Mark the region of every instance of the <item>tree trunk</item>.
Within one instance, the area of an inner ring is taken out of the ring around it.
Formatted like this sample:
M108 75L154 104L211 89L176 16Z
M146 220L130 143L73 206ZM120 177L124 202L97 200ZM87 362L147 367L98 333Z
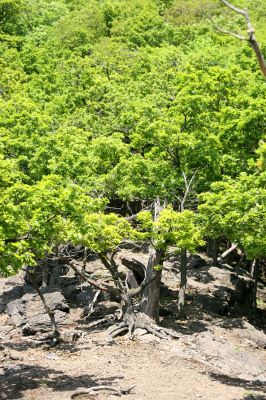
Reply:
M50 307L48 305L43 294L37 284L35 286L33 282L33 286L40 298L49 317L50 318L53 331L53 336L56 342L55 342L56 344L60 336L60 332L59 332L55 318L54 311L52 311Z
M212 244L212 240L211 238L207 238L207 246L206 253L208 257L211 257Z
M219 264L218 259L219 243L219 239L215 238L217 239L213 239L213 264L214 266L218 266Z
M154 320L158 322L159 314L160 289L162 270L154 270L154 266L155 267L161 264L162 258L162 252L158 250L151 246L149 253L149 258L147 267L146 276L147 281L151 280L155 274L155 279L145 288L142 299L141 307L141 311L147 315Z
M153 268L162 264L163 255L163 251L156 248L156 242L154 244L150 246L148 263L146 273L146 277L147 281L154 279L149 285L145 287L142 298L141 307L141 311L147 315L154 320L158 322L159 314L160 289L162 270L157 270ZM158 197L155 202L154 211L154 220L158 219L161 211L165 206L165 203L162 207Z
M252 301L252 314L256 311L257 305L257 292L258 274L258 263L256 259L254 259L252 264L251 273L252 276L254 280L253 296Z
M181 253L181 270L180 287L179 292L178 307L179 315L180 317L184 317L184 316L185 294L187 282L187 252L184 248Z

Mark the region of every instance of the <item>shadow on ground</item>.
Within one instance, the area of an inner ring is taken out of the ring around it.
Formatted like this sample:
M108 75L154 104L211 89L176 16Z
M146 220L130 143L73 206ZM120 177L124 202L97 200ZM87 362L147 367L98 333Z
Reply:
M266 393L266 389L265 382L260 381L258 380L252 381L248 381L248 380L231 377L227 375L225 375L214 373L208 373L209 377L213 380L215 380L229 386L241 387L247 390L248 391L259 391L265 393ZM258 400L263 399L265 400L265 396L257 394L251 394L246 396L243 400L255 399Z
M97 385L111 385L118 379L123 379L123 376L115 376L104 379L98 378L93 375L84 374L77 377L70 376L58 370L24 364L19 365L12 365L4 367L4 374L0 376L0 387L1 399L10 400L16 400L23 397L23 392L27 390L33 390L42 386L47 389L56 392L74 391L78 388L82 387L86 388Z

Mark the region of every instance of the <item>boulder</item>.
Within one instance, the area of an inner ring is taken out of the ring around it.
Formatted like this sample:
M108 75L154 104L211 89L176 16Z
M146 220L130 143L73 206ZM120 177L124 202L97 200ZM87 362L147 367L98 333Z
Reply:
M219 267L213 266L206 266L191 272L188 281L189 286L197 289L200 293L197 297L197 301L201 304L204 309L219 315L226 315L230 313L232 316L236 314L245 315L249 315L252 310L253 301L254 281L250 275L244 270L240 268L236 269L225 264Z
M44 332L51 330L51 323L41 300L36 293L27 293L19 299L11 301L7 306L7 313L10 318L10 322L17 327L22 327L22 332L32 332L36 333L37 331ZM66 312L69 312L69 307L62 293L58 291L47 292L48 288L43 288L42 291L49 307L55 312L56 321L63 321L66 317Z
M81 292L81 289L74 284L70 284L70 285L63 287L62 288L62 293L63 295L66 299L67 300L71 302L75 302L76 300L77 295Z
M240 342L244 341L248 342L255 347L266 349L266 335L264 332L257 329L251 324L247 321L243 319L235 318L237 319L232 319L226 320L221 323L221 327L225 328L229 328L233 336L240 340Z
M22 300L23 299L17 299L12 301L8 303L6 310L6 311L9 316L11 321L10 321L14 326L19 327L25 324L26 322L25 310L25 306Z
M188 266L192 268L199 268L203 267L207 265L207 263L206 259L202 256L198 254L196 254L188 257Z
M50 292L44 293L44 297L48 305L52 311L57 310L63 311L65 312L69 312L69 306L67 303L65 298L61 292L57 291L52 291L54 292Z
M79 306L84 307L84 306L88 306L93 300L96 294L97 290L88 285L83 285L81 290L76 297L75 303ZM99 301L99 298L98 299Z

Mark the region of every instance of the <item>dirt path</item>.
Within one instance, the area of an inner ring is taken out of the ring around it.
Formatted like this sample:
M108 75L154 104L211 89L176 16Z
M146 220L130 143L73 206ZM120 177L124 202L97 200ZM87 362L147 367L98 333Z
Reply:
M32 348L14 340L9 346L9 350L5 350L6 354L0 370L0 399L47 400L69 400L72 392L80 387L89 387L93 385L106 384L123 388L135 385L133 393L122 397L131 400L175 400L179 399L230 400L266 399L262 387L254 385L250 387L248 382L211 375L204 365L183 360L163 349L162 343L141 343L137 341L131 341L124 337L120 338L114 342L107 342L105 332L97 332L87 336L86 341L74 344L60 345L57 349ZM94 398L101 400L115 398L111 395L101 394ZM88 396L79 396L77 400L88 399Z

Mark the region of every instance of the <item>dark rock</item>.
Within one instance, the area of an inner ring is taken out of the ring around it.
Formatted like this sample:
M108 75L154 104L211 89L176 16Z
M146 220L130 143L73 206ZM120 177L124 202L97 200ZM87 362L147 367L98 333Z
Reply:
M211 294L198 294L197 297L197 303L199 303L203 309L204 309L208 311L213 314L224 316L228 314L229 310L229 305L227 301L220 298L216 297Z
M162 298L166 298L170 296L171 295L171 291L166 285L162 284L161 283L160 290L160 295Z
M226 315L230 312L232 316L237 314L244 315L249 315L252 310L253 299L254 281L248 273L240 268L237 270L227 265L225 265L218 267L212 266L210 267L206 266L193 272L192 270L189 276L196 281L201 283L201 289L200 293L197 297L198 302L202 305L202 307L218 315ZM206 285L203 288L202 284Z
M49 317L47 313L43 314L39 314L31 317L28 321L23 327L22 330L22 334L25 335L34 335L37 333L44 333L48 332L52 330L52 327L51 322ZM65 322L66 318L66 314L60 310L56 310L54 314L55 315L55 319L58 324L61 324Z
M11 302L13 300L19 299L23 294L23 289L22 285L18 284L15 283L13 278L11 281L11 278L7 278L6 281L7 282L3 281L3 291L1 292L0 301L0 313L2 313L6 311L7 304ZM21 279L17 279L17 281L21 282ZM2 281L0 284L1 285Z
M17 313L19 314L23 314L24 312L24 307L22 299L19 299L12 301L9 303L8 303L6 311L9 316L13 316L12 315Z
M97 290L90 288L92 287L86 286L84 287L83 287L81 292L76 296L76 304L80 306L85 306L89 305L92 301L97 291Z
M32 285L33 283L37 285L37 286L41 286L43 284L44 276L44 266L38 265L34 266L26 266L24 270L24 279L26 284Z
M10 318L12 324L16 326L17 327L19 327L26 323L25 312L25 307L21 298L16 300L12 301L7 305L6 311Z
M62 293L65 298L70 301L75 302L77 296L81 291L81 289L75 285L73 284L65 287L62 287Z
M44 297L48 305L52 311L56 310L60 310L65 312L69 312L69 306L66 301L65 297L63 296L61 292L57 291L52 291L54 292L50 292L44 293ZM42 291L45 292L45 289Z
M191 255L188 259L188 263L189 267L195 268L199 268L203 267L207 265L207 261L201 255L195 254L197 255Z

